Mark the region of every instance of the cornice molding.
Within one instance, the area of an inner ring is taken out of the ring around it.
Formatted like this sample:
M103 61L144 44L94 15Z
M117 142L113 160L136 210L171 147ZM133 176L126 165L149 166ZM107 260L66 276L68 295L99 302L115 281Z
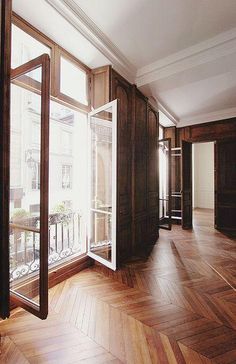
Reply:
M136 69L123 54L111 41L97 26L84 12L73 0L45 0L49 4L65 19L75 28L92 44L110 61L116 70L128 79L132 83L135 81Z
M207 40L185 49L139 69L137 72L136 82L138 87L170 76L175 74L215 60L224 56L232 54L236 52L236 28L234 28L229 31L223 32L216 36Z
M179 119L170 112L157 98L151 95L152 96L147 96L150 104L156 111L161 111L173 124L173 125L177 126Z
M236 106L232 108L224 109L213 112L202 114L197 115L193 117L189 117L183 118L180 119L178 125L177 123L177 127L182 127L199 124L216 121L221 120L223 120L231 118L236 117Z
M158 110L159 110L164 114L165 114L166 117L173 122L174 125L177 126L179 122L179 119L170 112L163 104L158 101L157 100L158 106Z
M232 54L236 52L236 27L229 31L221 33L214 37L178 52L171 55L137 70L133 64L129 61L119 49L99 28L84 12L76 3L74 0L46 0L56 11L76 29L97 49L109 60L115 69L132 83L136 82L137 86L140 87L147 84L170 76L215 60L224 56ZM179 119L158 100L151 97L151 104L156 108L162 112L178 127L231 118L236 116L236 108L226 109L206 114L202 114L192 117Z

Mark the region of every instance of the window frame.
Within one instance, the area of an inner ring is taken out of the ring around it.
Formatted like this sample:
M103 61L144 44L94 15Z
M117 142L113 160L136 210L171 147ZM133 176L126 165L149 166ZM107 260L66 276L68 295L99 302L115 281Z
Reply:
M11 24L13 24L32 37L46 46L50 48L51 52L50 57L51 62L50 85L50 100L76 111L86 114L91 111L91 86L92 72L90 68L85 65L41 32L36 28L15 13L13 13L11 19ZM87 90L88 92L88 105L84 105L80 104L76 101L72 103L66 98L58 92L60 85L60 81L58 75L58 69L60 58L59 59L60 51L62 51L64 57L70 61L73 60L79 68L86 70L88 76L87 80L88 84ZM83 246L82 254L68 257L57 265L48 266L49 278L49 287L53 287L55 284L59 283L70 276L91 265L92 261L85 251ZM34 279L32 277L23 284L25 290L31 289L32 284L34 284ZM16 308L19 304L18 299L11 297L10 309ZM38 86L36 80L32 87L35 93L37 91ZM85 249L88 249L86 239L85 244ZM28 307L29 312L33 312L34 311ZM27 89L27 82L25 85ZM45 317L46 313L44 313Z
M89 78L90 76L88 72L88 68L86 67L81 63L73 56L66 51L59 47L57 47L56 55L57 67L56 73L58 77L56 81L56 97L66 102L67 104L76 106L80 109L84 110L85 111L90 111L91 105L89 94ZM86 93L87 97L88 105L83 104L69 96L61 92L60 88L61 74L61 58L65 58L68 62L72 64L77 68L81 70L87 74L87 80Z
M85 112L90 112L91 108L91 69L67 51L37 29L18 15L13 12L12 19L12 23L33 38L49 48L50 48L51 52L51 74L50 79L51 83L50 90L50 99L60 102L66 106L68 106L80 111ZM87 74L87 95L88 105L83 104L72 98L60 92L60 80L61 76L60 69L60 61L61 57L65 58L69 62L73 64Z
M40 138L41 142L40 155L40 226L35 232L40 234L40 259L39 278L37 283L39 287L39 305L25 295L16 291L17 287L13 288L10 288L10 296L12 302L25 309L41 319L45 319L48 314L48 230L48 191L49 187L48 183L49 165L48 151L49 141L49 112L50 90L49 84L50 64L50 59L48 54L44 54L16 68L11 71L11 81L37 68L42 67L41 105L41 134ZM8 226L17 229L17 226L10 222ZM28 230L34 232L34 228L26 228L25 226L23 230ZM33 282L32 278L29 279Z

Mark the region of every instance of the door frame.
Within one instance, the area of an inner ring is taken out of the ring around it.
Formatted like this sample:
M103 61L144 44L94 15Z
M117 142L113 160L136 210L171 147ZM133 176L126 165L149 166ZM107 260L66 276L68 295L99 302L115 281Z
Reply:
M0 317L4 319L10 316L9 275L9 196L10 192L9 185L10 178L9 174L10 156L9 158L10 144L10 82L11 60L11 26L12 4L12 0L1 0L0 6L1 16L1 48L0 71L0 81L1 85L0 92L0 125L1 129L0 138L0 232L0 250L1 254L0 271Z
M159 143L163 142L167 142L168 144L168 197L169 195L168 202L168 217L166 218L167 222L168 223L166 225L162 225L160 221L160 205L158 211L159 211L158 222L158 227L162 229L169 230L173 229L172 228L172 190L171 186L172 178L171 171L172 167L171 158L171 138L163 138L157 141L158 145L157 151L158 153L158 162L159 160L158 167L158 181L160 177L159 167L160 168L159 148ZM158 205L160 202L160 190L158 193L159 198ZM160 182L158 185L160 186Z
M216 167L216 162L217 164L216 155L216 144L217 142L215 140L211 141L212 140L202 141L204 140L198 141L187 141L183 140L183 142L187 142L187 143L191 144L191 148L193 148L193 144L212 143L214 143L214 166L213 164L214 172L214 228L217 229L216 219L217 211L217 183L216 172L217 174ZM190 167L191 175L191 179L192 179L191 183L192 197L192 202L193 200L193 167L192 162ZM192 207L192 218L191 216L192 223L192 227L188 227L191 228L193 227L193 205ZM183 183L182 178L183 180L182 172L181 175L181 186ZM183 214L184 206L182 202L182 216ZM183 229L186 229L184 226ZM181 201L183 198L182 196L182 198Z
M193 209L192 202L192 142L188 142L184 140L182 140L181 147L181 156L182 154L181 163L181 191L182 197L181 195L182 224L182 228L185 229L192 229L192 213ZM189 211L187 211L186 206L186 200L190 205ZM185 147L190 148L186 151L185 152Z

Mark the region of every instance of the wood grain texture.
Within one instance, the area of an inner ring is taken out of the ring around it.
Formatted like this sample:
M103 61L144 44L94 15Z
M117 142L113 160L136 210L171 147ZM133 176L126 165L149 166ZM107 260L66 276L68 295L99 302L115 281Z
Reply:
M13 343L13 351L30 363L131 363L204 364L217 363L224 364L236 362L236 270L235 266L236 250L235 240L214 230L213 225L213 213L209 210L196 210L193 231L184 231L178 226L174 226L173 231L162 231L158 243L147 251L142 252L118 271L114 272L100 265L96 265L77 274L52 288L49 295L50 311L48 319L43 322L21 310L16 311L9 320L0 323L1 333ZM2 345L2 358L5 358L7 345Z
M10 177L9 173L10 157L10 105L9 101L10 97L10 76L11 54L11 24L12 2L7 0L2 0L0 4L0 50L1 54L0 59L0 124L1 131L0 136L0 231L1 229L0 242L1 259L0 270L0 293L1 297L0 304L0 316L4 318L9 317L9 200L10 192L9 185Z

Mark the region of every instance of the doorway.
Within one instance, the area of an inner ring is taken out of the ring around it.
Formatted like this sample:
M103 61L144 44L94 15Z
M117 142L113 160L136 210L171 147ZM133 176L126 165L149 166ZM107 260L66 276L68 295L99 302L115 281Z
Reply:
M193 217L193 227L197 227L198 225L205 226L214 227L214 202L215 196L214 169L214 142L205 142L201 143L192 143L192 195Z

